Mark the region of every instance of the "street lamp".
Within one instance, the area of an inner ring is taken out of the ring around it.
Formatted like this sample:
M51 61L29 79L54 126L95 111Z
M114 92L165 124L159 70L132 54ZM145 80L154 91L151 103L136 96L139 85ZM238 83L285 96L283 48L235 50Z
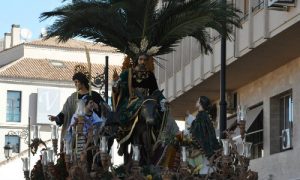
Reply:
M227 129L226 126L226 122L227 118L226 113L227 105L225 96L226 86L226 36L224 33L221 38L221 53L220 72L220 121L219 119L220 125L220 133L219 135L220 139L224 139L225 137L225 133L223 132ZM224 3L224 7L226 7L226 0L222 0L221 3ZM222 25L225 32L226 24L223 23Z
M30 172L29 165L29 158L27 157L23 158L21 158L23 162L23 166L24 178L27 180L31 179L29 177L29 170Z
M246 115L247 111L245 110L247 110L245 106L240 106L239 104L237 112L237 123L240 129L240 132L242 140L244 140L245 134L246 130L245 132L246 119Z
M11 158L13 149L12 144L11 146L10 142L6 142L8 143L4 146L4 150L5 158L8 160Z
M100 74L96 73L96 76L90 78L94 79L91 81L92 85L93 86L100 89L99 93L105 97L105 102L108 103L108 93L109 73L109 56L105 56L105 66L104 73ZM104 90L103 92L103 85L105 89Z
M13 131L13 130L8 132L7 135L8 136L16 136L20 138L20 139L24 139L24 143L28 145L28 157L22 158L21 158L23 162L23 166L24 176L26 180L29 180L30 168L30 116L28 119L28 128L22 129L17 131ZM10 159L12 156L13 146L12 146L9 141L4 147L4 152L6 159Z
M38 125L32 125L33 127L33 139L40 139L40 127L42 126Z
M57 155L58 143L58 127L55 125L51 125L51 136L53 148L55 155Z
M40 125L32 125L33 127L33 139L31 144L30 145L30 149L32 154L35 155L37 151L39 145L41 144L46 147L47 150L47 145L45 143L40 137Z
M29 142L29 132L28 134L29 130L27 129L23 129L20 131L10 131L5 135L8 136L16 136L22 139L24 139L24 141L27 145ZM12 153L13 147L10 143L9 141L4 147L4 151L6 159L10 159L12 157Z

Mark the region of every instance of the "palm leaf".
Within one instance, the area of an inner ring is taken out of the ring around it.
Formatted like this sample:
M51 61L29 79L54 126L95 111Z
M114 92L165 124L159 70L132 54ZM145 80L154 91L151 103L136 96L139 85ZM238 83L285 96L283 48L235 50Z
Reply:
M196 38L200 43L202 52L206 53L211 51L212 49L209 43L209 35L207 31L210 27L229 39L232 31L232 26L240 27L239 16L239 11L231 5L223 5L220 1L194 0L185 1L183 0L162 0L162 7L158 8L158 4L159 0L77 0L64 5L49 12L42 13L41 18L42 20L53 17L57 18L55 22L48 28L48 34L46 38L57 36L61 42L77 36L86 38L97 42L101 42L116 48L133 58L138 55L128 48L130 42L139 46L142 40L146 38L149 43L147 49L156 46L160 48L156 55L162 55L171 52L183 38L190 36Z

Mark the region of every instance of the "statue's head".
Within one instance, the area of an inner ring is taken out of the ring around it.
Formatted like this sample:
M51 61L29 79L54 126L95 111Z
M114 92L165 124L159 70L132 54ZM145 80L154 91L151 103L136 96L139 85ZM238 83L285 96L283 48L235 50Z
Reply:
M145 63L149 60L149 56L145 54L140 54L137 61L138 63L138 65L145 65Z
M145 70L150 71L154 71L154 61L153 57L148 55L144 53L140 53L136 61L135 62L135 70L143 71Z
M197 100L196 107L198 107L199 111L204 110L206 111L210 109L211 105L211 103L208 97L204 96L199 96L201 97Z
M147 71L146 66L147 62L148 64L149 58L147 55L141 54L142 55L138 55L140 56L138 57L136 65L134 69L136 70L134 71Z
M93 96L87 95L83 98L85 105L85 109L86 113L91 112L93 112L95 105L95 103L92 97Z
M78 72L74 74L72 78L72 80L73 80L77 90L81 90L83 88L89 89L89 81L85 74L81 72Z

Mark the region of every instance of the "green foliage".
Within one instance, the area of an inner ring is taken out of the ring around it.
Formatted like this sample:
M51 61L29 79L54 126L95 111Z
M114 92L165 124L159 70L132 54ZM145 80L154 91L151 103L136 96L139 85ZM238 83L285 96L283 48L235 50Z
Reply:
M223 5L221 1L193 0L186 1L180 0L163 0L161 8L158 8L159 4L159 0L76 0L63 5L49 12L45 12L41 14L41 20L53 17L56 17L55 22L47 28L48 32L47 38L58 36L60 41L64 41L77 36L89 39L97 42L101 42L116 48L120 51L125 53L134 59L138 55L128 48L130 42L139 46L145 36L149 42L148 48L155 46L161 47L156 55L160 55L172 52L179 41L188 36L192 36L200 42L202 52L207 53L211 51L210 40L207 32L208 28L212 28L229 39L233 26L240 27L238 12L232 5Z

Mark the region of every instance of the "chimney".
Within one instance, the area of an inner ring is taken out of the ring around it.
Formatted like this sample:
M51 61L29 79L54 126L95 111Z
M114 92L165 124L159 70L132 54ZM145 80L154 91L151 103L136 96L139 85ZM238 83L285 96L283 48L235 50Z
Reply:
M4 49L6 49L11 47L11 33L4 33L3 50Z
M20 33L21 33L20 25L16 25L14 24L12 25L11 34L11 47L15 46L21 43Z

